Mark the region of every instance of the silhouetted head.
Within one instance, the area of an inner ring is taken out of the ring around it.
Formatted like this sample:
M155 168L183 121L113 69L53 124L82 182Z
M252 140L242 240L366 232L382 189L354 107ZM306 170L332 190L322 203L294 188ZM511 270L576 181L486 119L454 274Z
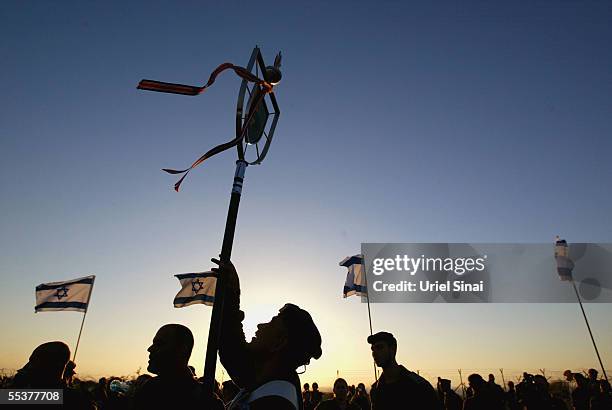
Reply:
M611 386L609 381L604 379L600 381L600 389L601 393L608 394L610 394L611 390Z
M318 391L318 387L319 387L317 382L314 382L312 385L313 391Z
M65 369L70 357L70 349L66 344L60 341L54 341L41 344L33 351L29 359L27 366L29 375L37 380L54 381L61 381Z
M269 322L257 325L257 330L249 345L252 352L265 359L276 358L285 366L293 370L303 365L309 364L311 358L318 359L321 355L321 336L309 313L293 304L287 304L279 310L279 314L273 317Z
M507 382L509 390L514 390L514 382L510 381L508 381L508 384Z
M574 375L574 379L579 387L581 387L586 386L587 382L587 381L586 377L579 373L575 373Z
M596 381L598 376L598 371L595 369L592 368L588 370L589 379L592 381Z
M304 391L309 391L310 387L309 383L305 383L303 386Z
M476 393L480 392L485 384L486 383L480 374L472 374L468 377L469 385L474 391Z
M385 332L378 332L378 333L371 335L367 338L367 342L371 345L372 355L377 366L384 368L393 363L395 363L395 358L397 350L397 341L391 333Z
M542 375L535 375L533 379L535 385L537 389L538 390L544 393L547 393L549 388L548 380Z
M341 378L337 378L334 383L333 388L334 397L339 400L344 402L347 398L348 392L348 385L345 379Z
M563 374L566 379L566 380L570 382L574 380L574 375L571 370L565 370Z
M451 389L451 381L448 379L440 379L439 381L440 389L444 392L449 392Z
M152 376L148 374L142 374L137 377L134 383L135 388L139 388L152 378Z
M495 381L495 376L493 374L489 374L488 376L488 380L490 383L494 383Z
M178 324L169 324L161 327L154 337L152 345L147 349L149 353L149 362L147 370L155 374L160 375L167 373L172 373L186 368L190 357L194 342L192 332L185 326Z

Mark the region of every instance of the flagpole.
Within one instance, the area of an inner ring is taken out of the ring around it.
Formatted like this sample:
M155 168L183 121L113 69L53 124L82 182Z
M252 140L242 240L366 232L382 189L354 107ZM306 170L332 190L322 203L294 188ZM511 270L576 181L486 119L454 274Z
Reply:
M216 368L218 347L220 339L220 329L222 321L225 292L223 283L225 279L223 275L219 274L217 278L215 290L215 298L212 311L205 359L203 387L207 397L212 397L214 390L215 374ZM230 263L234 236L245 171L248 164L243 159L236 161L236 168L234 180L227 217L220 258L220 262Z
M82 332L87 312L88 312L89 303L91 299L91 295L92 293L95 280L94 280L90 289L87 301L87 307L85 310L80 327L80 328L75 348L73 356L72 361L75 362L76 356L78 349Z
M368 312L369 322L370 336L372 336L373 332L371 314L369 296L369 290L367 280L367 273L365 267L365 257L363 260L363 264L364 276L366 287L366 296ZM375 382L377 382L378 378L377 377L377 373L376 364L374 360L373 361L373 366L375 378Z
M608 378L606 372L606 371L601 358L589 324L581 299L573 278L572 277L571 281L577 297L584 319L590 336L592 342L598 359L603 372L604 377L608 382Z

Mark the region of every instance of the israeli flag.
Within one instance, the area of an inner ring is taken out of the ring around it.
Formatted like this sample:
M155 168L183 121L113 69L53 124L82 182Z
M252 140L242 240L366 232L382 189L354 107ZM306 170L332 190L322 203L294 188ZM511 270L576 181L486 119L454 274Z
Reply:
M181 289L174 299L174 307L179 308L195 304L204 304L213 307L216 284L216 273L209 271L208 272L179 274L175 275L179 280L181 285Z
M562 281L572 281L572 271L574 267L574 263L569 257L569 248L566 240L562 240L557 235L555 246L555 258L557 265L557 272L559 276Z
M36 296L36 301L35 312L50 311L73 311L86 312L88 307L95 278L95 275L88 276L68 281L46 283L38 285L35 290Z
M348 268L348 271L343 291L344 298L354 295L361 296L367 296L367 288L365 275L365 271L363 267L363 255L362 254L347 257L340 262L340 266L344 266Z

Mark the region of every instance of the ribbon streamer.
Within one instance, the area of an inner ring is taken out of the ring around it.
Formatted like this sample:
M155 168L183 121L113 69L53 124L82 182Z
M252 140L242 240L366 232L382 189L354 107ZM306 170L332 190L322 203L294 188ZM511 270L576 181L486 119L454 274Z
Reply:
M211 74L208 81L204 86L200 87L169 83L160 82L152 80L142 80L136 88L145 90L165 92L187 95L199 95L215 82L217 76L222 72L229 69L233 70L238 76L247 81L255 83L256 88L260 86L262 91L258 96L257 100L251 105L249 114L239 136L232 140L217 146L211 149L203 155L188 168L183 170L163 169L163 171L172 174L184 174L174 186L175 191L178 192L181 184L191 170L199 165L207 159L217 154L235 146L243 140L249 125L253 118L257 107L266 94L272 92L273 86L269 83L259 78L244 68L230 63L225 63L218 66Z

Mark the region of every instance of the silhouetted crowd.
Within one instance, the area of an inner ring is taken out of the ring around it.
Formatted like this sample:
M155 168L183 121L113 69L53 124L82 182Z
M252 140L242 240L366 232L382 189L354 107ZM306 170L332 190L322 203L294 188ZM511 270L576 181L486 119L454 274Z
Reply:
M565 371L566 382L556 381L553 389L544 375L535 375L524 373L521 381L515 385L513 381L508 381L507 388L496 384L494 374L489 374L486 382L480 374L473 374L468 377L469 387L465 388L464 398L460 397L454 390L450 389L450 381L438 378L438 393L445 410L485 410L537 410L541 409L554 410L612 410L612 395L609 382L604 379L598 379L598 372L594 369L589 369L588 378L582 374Z
M317 383L304 383L301 395L303 410L325 410L416 409L471 410L612 410L612 394L609 382L598 377L598 372L591 368L587 374L575 373L568 370L564 373L565 381L552 382L557 387L552 389L547 378L542 375L523 374L522 380L516 384L509 380L504 388L497 383L493 374L489 374L486 382L480 374L471 374L468 378L468 385L452 388L450 380L439 377L436 392L438 405L432 401L429 405L439 407L420 407L414 404L417 397L406 392L394 404L381 402L376 389L378 382L374 384L374 402L364 383L349 386L343 377L335 380L331 394L321 392ZM187 366L188 373L176 383L171 396L171 403L166 407L148 399L159 396L150 389L168 389L170 385L155 383L153 375L143 374L129 380L118 377L100 378L97 382L80 380L75 377L75 364L69 360L69 349L63 342L49 342L41 345L35 349L27 364L12 377L0 376L0 388L64 388L65 408L109 410L126 410L144 408L194 408L190 402L184 407L177 401L176 392L184 393L203 383L203 378L197 378L194 367ZM231 379L220 384L216 381L214 400L208 403L202 402L202 408L225 409L242 390Z
M35 348L26 364L12 377L0 377L0 389L63 389L63 405L35 405L34 408L121 410L161 409L296 410L375 410L398 409L435 410L612 410L612 395L609 381L598 377L598 372L591 368L587 375L566 371L564 384L567 388L565 397L552 389L546 377L524 373L521 381L515 385L510 381L502 388L490 373L486 382L479 373L468 376L468 386L462 385L452 389L450 380L439 378L436 389L420 375L407 369L396 361L398 342L390 332L380 332L367 337L375 364L383 370L368 392L364 384L350 385L342 378L335 379L332 395L323 395L317 383L301 385L296 370L321 356L321 335L308 312L292 304L285 304L268 323L259 324L253 340L246 342L242 324L245 315L239 308L240 295L239 278L232 264L212 259L220 266L212 270L224 275L226 290L222 324L220 330L219 357L231 379L222 383L197 377L194 368L188 365L194 342L192 332L181 324L166 324L157 331L149 348L148 371L156 376L145 374L129 381L118 377L102 378L96 382L76 379L76 364L70 360L70 349L65 343L58 341L44 343ZM13 406L20 409L29 408L24 403Z

